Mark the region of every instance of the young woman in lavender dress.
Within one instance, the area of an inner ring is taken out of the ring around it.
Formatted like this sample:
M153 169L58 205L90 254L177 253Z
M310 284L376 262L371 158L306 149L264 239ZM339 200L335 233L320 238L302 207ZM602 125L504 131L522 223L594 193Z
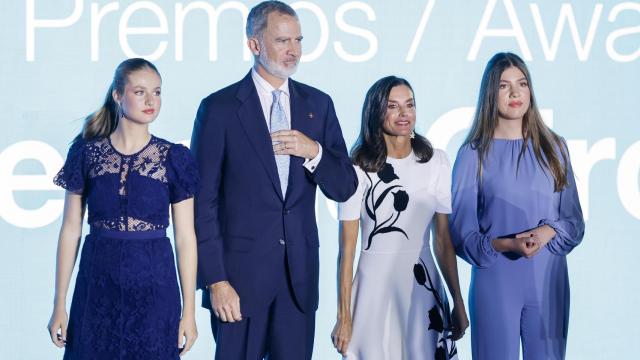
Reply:
M365 98L360 136L351 153L359 183L356 193L347 202L339 204L340 233L338 318L332 336L335 348L349 360L408 360L457 359L457 350L454 341L462 337L468 325L466 313L459 287L455 253L449 235L447 215L451 211L450 168L446 154L441 150L433 149L427 139L414 132L416 117L413 89L406 80L392 76L378 80L370 89ZM453 312L449 307L446 293L431 252L430 240L432 229L435 236L433 241L435 257L453 298ZM359 229L362 245L356 274L353 278L353 264Z
M128 59L118 66L103 106L87 118L81 134L73 141L64 165L53 181L66 189L64 215L58 243L54 308L48 327L54 345L65 348L64 359L177 359L191 347L197 336L194 314L194 300L196 268L196 243L193 220L193 197L197 182L197 173L188 148L150 135L148 125L157 118L161 103L161 79L155 65L143 59ZM84 240L69 319L66 310L66 297L80 242L82 222L86 206L90 231ZM178 287L172 246L166 235L170 207L172 212L180 282Z
M568 152L565 141L545 125L541 119L531 85L531 77L524 62L516 55L509 53L498 53L490 60L483 75L477 107L471 131L458 153L453 172L453 210L450 219L451 234L458 254L473 266L469 301L471 322L473 358L477 360L518 360L521 341L524 359L563 359L565 355L569 309L569 289L566 255L582 241L584 223Z

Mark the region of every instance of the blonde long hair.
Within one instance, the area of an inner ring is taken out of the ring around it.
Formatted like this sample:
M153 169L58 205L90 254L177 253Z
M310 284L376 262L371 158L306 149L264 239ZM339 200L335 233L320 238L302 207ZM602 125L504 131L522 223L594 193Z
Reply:
M115 71L113 79L105 97L103 104L99 109L85 117L83 127L81 131L73 141L89 140L95 138L109 136L116 128L121 115L119 107L112 95L114 91L118 94L123 94L125 86L128 80L128 76L133 72L144 69L149 69L154 71L160 76L159 72L154 64L142 58L132 58L124 61L119 64Z

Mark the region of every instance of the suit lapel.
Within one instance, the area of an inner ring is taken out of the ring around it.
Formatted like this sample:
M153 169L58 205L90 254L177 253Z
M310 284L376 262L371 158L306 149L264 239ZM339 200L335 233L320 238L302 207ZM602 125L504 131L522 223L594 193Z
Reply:
M238 110L238 117L251 145L252 146L266 171L274 187L281 200L283 200L277 169L270 136L266 122L254 83L250 73L242 80L236 97L240 100L241 104Z
M290 107L291 113L291 129L295 129L308 136L309 132L308 128L309 122L308 113L307 94L300 87L298 83L289 78ZM291 156L286 200L290 199L292 194L296 189L295 184L300 184L303 179L301 178L304 174L303 164L306 159L296 156Z

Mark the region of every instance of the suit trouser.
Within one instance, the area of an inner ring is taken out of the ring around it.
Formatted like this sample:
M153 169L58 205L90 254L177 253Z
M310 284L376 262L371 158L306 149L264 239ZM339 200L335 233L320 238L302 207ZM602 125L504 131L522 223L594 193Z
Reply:
M281 273L277 276L281 280L273 300L262 310L249 317L243 317L242 321L231 323L221 321L211 312L211 325L214 338L216 342L215 360L253 360L266 358L270 360L294 360L311 359L313 349L315 326L315 311L308 313L303 313L295 302L293 291L290 284L286 261L286 251L284 245L276 250L281 252Z

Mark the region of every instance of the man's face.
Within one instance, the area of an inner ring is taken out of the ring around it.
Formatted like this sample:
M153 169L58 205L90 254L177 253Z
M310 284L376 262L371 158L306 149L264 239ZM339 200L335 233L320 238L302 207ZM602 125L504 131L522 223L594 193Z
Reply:
M295 73L301 54L301 45L302 37L299 22L295 17L277 12L273 12L268 15L266 27L259 42L259 46L258 63L271 75L284 80Z

